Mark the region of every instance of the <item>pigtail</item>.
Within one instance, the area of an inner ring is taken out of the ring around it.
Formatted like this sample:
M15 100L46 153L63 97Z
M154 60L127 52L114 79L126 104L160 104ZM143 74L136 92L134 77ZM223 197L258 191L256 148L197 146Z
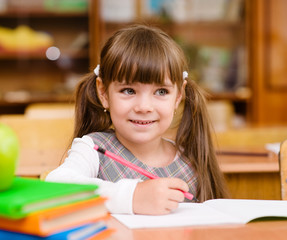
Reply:
M104 112L104 109L99 98L98 99L96 84L96 75L93 73L89 73L91 74L86 75L78 85L75 92L75 118L74 137L81 137L84 135L92 132L103 131L107 130L111 125L111 120L110 116L108 112Z
M182 155L190 162L195 169L198 178L197 197L200 202L202 202L208 199L217 198L223 198L228 196L223 176L220 170L217 162L211 134L211 127L209 118L206 107L206 100L203 92L194 81L187 80L187 84L185 90L185 100L184 109L181 122L178 128L176 139L177 148L182 151Z

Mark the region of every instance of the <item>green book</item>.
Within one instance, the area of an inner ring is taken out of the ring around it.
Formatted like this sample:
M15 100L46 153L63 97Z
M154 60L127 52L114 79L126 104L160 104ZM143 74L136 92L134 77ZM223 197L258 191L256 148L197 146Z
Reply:
M67 204L92 198L98 197L96 191L98 187L97 185L85 184L87 185L81 184L65 183L47 182L37 179L16 177L13 182L12 186L8 189L0 192L0 216L10 218L16 219L23 218L29 214L37 211L58 206Z

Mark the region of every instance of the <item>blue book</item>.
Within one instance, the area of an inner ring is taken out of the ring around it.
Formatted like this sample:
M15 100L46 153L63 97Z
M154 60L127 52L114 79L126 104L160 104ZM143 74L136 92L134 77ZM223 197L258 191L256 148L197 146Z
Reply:
M106 230L107 228L106 224L103 222L94 222L96 223L91 223L79 226L80 227L73 228L44 237L33 235L16 232L9 231L3 230L0 229L0 239L27 240L85 240L94 236Z

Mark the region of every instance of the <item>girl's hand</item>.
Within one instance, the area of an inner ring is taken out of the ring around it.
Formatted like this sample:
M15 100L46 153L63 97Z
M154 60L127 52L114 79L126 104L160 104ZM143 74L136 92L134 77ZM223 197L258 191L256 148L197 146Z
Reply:
M136 214L141 214L156 215L167 214L174 210L178 207L178 203L184 201L184 195L182 191L187 192L189 191L188 185L183 180L176 178L160 178L156 179L148 180L138 183L134 193L133 202L133 212Z

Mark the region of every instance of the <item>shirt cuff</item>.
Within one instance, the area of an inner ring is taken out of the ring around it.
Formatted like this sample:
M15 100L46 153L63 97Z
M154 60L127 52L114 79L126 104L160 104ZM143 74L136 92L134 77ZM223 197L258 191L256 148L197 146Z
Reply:
M141 181L140 179L122 179L115 183L107 182L101 184L99 191L98 191L100 195L107 197L106 206L110 213L115 214L133 214L133 199L134 191L137 185L137 183Z

